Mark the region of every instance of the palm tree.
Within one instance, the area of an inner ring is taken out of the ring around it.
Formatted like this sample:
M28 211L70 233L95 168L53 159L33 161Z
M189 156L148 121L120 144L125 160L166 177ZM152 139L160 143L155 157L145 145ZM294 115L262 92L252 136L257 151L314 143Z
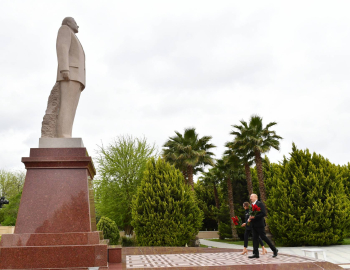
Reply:
M257 115L252 115L250 119L249 124L243 120L240 121L242 125L233 125L234 128L238 129L238 132L233 131L231 134L236 136L235 140L233 144L235 149L239 152L245 153L248 156L250 152L254 154L257 171L258 178L259 182L260 198L263 202L266 202L266 191L264 182L264 178L262 161L261 154L269 152L271 148L279 150L280 142L278 141L282 139L282 137L277 135L275 131L268 130L273 126L277 124L276 122L272 122L263 127L262 118Z
M206 187L210 189L212 186L214 195L216 210L217 208L217 210L216 220L219 228L220 224L220 220L218 215L220 208L220 201L217 187L221 179L216 175L215 167L208 170L210 171L207 172L203 172L201 177L199 177L200 181L201 179L206 186Z
M215 167L210 169L208 170L210 171L202 173L202 176L198 179L202 179L208 186L212 186L213 187L214 197L217 210L218 209L220 209L220 202L217 187L219 180L215 173Z
M183 174L189 185L194 189L193 179L193 175L202 170L203 167L207 165L214 165L213 158L214 154L208 150L217 147L209 142L212 138L211 136L205 136L199 139L199 135L195 132L195 128L187 128L183 135L175 130L176 136L172 137L169 137L169 139L163 146L163 157L169 162L175 165L179 169L181 170Z
M252 165L252 160L254 156L252 151L241 150L237 144L237 140L232 142L228 142L224 145L228 148L233 151L233 153L239 157L240 157L242 164L244 165L248 191L249 197L253 192L253 187L252 178L250 170L250 166ZM238 135L236 134L232 134L236 136ZM238 133L240 132L236 132L234 133Z
M230 160L226 157L223 158L225 159L221 159L217 160L216 166L215 168L219 171L217 172L223 174L223 177L226 181L228 193L228 200L230 213L230 217L235 217L235 213L233 199L232 175L232 164L229 162L233 160L232 159ZM235 225L234 225L232 220L231 219L231 224L232 236L233 240L239 240L239 239Z

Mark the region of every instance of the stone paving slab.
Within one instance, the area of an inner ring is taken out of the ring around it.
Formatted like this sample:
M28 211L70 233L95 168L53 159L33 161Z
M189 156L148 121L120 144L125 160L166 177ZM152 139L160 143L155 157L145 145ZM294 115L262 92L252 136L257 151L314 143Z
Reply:
M130 255L126 256L126 268L133 268L178 267L190 267L219 266L242 265L280 264L289 263L301 263L320 262L322 261L310 258L285 255L281 254L273 259L271 255L267 256L262 256L258 259L249 259L248 256L241 255L240 252L221 252L219 253L207 253L185 254L145 255Z
M343 268L331 263L307 257L303 257L285 254L279 254L276 258L272 258L272 252L268 255L263 255L258 259L249 259L244 255L240 255L242 249L231 249L217 248L213 249L207 248L193 248L171 247L132 247L128 248L123 248L122 256L123 263L110 265L108 270L138 270L161 269L184 270L222 270L226 269L239 270L300 270L304 269L313 270L335 270Z
M279 247L278 250L282 253L299 256L304 256L302 249L311 248L319 248L325 250L327 258L326 262L327 261L336 264L350 264L350 245L335 245L331 246L319 246L297 247ZM225 248L231 248L238 249L242 250L243 247L239 245L225 243L212 241L203 239L200 239L201 244L202 244L214 247ZM272 254L272 252L267 246L268 254ZM252 247L248 247L249 251L249 254L251 254ZM319 258L323 260L322 254L319 254Z

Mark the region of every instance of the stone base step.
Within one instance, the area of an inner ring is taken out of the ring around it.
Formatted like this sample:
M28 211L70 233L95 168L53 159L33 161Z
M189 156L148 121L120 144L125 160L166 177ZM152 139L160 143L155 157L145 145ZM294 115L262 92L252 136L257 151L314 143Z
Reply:
M107 245L76 245L74 246L45 246L35 247L31 246L19 247L1 247L0 250L1 257L0 264L0 269L49 269L53 268L58 269L65 269L70 268L74 269L92 267L107 267Z

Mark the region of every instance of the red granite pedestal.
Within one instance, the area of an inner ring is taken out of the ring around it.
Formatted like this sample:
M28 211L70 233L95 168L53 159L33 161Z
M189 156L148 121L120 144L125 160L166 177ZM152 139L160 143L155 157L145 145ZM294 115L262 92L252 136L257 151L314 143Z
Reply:
M94 267L107 267L107 244L101 244L100 233L96 231L95 213L92 182L95 172L91 157L89 157L85 148L32 148L30 152L30 157L22 159L27 171L14 234L3 235L0 244L0 269L48 269L52 268L71 269Z
M108 249L108 262L111 263L121 263L122 261L122 248L120 247L113 246L109 246Z

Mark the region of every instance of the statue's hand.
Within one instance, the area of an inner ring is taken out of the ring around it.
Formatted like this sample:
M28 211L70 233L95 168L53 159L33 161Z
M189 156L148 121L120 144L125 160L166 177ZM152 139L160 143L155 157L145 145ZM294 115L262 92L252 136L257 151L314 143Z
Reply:
M63 71L61 72L64 80L69 81L70 80L69 71Z

